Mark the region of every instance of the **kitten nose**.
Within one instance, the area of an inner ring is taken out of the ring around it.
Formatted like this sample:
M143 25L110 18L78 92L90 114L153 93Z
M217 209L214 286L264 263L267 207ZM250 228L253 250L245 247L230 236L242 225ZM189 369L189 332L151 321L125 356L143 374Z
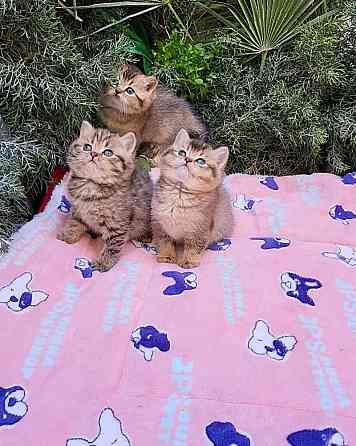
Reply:
M115 88L115 94L116 96L120 94L120 89L119 88Z
M91 153L92 160L93 159L98 156L98 153L93 151Z
M186 159L185 157L186 164L188 164L188 163L193 161L191 158L187 157Z

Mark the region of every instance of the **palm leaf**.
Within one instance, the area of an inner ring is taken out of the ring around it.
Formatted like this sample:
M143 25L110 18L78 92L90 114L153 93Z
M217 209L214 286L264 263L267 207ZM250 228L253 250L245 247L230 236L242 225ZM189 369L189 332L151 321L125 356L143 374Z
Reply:
M233 14L236 22L239 26L237 33L240 40L240 46L243 54L255 55L262 54L262 69L268 52L283 45L300 33L304 26L313 24L329 16L333 11L325 12L325 0L237 0L238 6L238 12Z

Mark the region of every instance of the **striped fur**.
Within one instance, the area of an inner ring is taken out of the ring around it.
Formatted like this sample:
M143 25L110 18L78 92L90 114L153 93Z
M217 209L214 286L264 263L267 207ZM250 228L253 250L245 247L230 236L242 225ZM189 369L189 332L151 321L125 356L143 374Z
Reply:
M104 240L104 247L98 258L92 264L95 270L106 271L112 268L117 262L123 246L129 239L144 240L149 240L151 236L150 221L152 190L152 182L148 175L137 169L135 161L136 145L135 137L132 133L121 137L103 129L95 129L88 123L83 122L79 138L75 140L71 146L68 161L71 173L68 185L69 198L72 204L72 213L63 230L58 234L57 238L68 243L75 243L87 232L99 235ZM90 145L92 151L84 150L84 145ZM107 150L112 150L112 155L107 157Z
M189 103L183 99L176 96L158 83L156 78L152 76L146 76L136 67L132 65L125 65L118 71L118 83L115 87L111 87L104 92L100 99L100 116L106 127L121 134L131 131L135 133L138 145L147 148L158 148L160 152L173 142L180 128L185 128L192 137L206 139L208 135L207 126L193 111ZM133 89L135 94L127 95L127 88Z
M160 177L155 187L152 202L152 222L154 243L158 244L160 252L157 261L175 263L184 268L191 268L199 265L202 255L208 244L230 237L232 233L234 224L231 204L229 196L223 185L224 175L224 170L229 154L227 146L214 149L210 146L197 140L191 140L186 130L180 130L172 146L163 152L160 164L161 172ZM177 248L182 247L180 256Z

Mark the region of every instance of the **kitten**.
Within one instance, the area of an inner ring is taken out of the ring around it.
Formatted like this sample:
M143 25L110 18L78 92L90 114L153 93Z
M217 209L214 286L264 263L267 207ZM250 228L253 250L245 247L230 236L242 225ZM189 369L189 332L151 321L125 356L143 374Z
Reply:
M202 254L209 244L230 237L233 231L233 216L230 198L223 185L224 175L224 170L229 154L228 147L220 147L215 150L210 146L198 140L191 140L187 132L183 128L177 135L173 144L162 153L160 164L160 177L154 189L152 204L152 223L154 243L158 243L159 249L158 262L176 263L183 268L190 268L199 266ZM177 246L182 245L182 254L178 256L176 250Z
M88 122L83 121L80 131L80 136L72 143L68 159L70 170L70 175L67 188L70 200L72 204L71 214L63 230L58 234L57 238L71 244L77 242L85 232L97 234L101 236L105 244L99 258L91 264L92 268L99 271L106 271L110 269L117 263L120 252L126 241L133 239L144 241L150 240L150 218L151 202L153 186L150 177L137 168L135 163L136 139L134 133L128 133L122 137L107 130L93 128Z
M101 118L106 127L121 134L128 132L135 132L137 144L146 147L154 147L160 151L172 144L179 129L184 127L192 137L197 137L204 139L207 135L207 126L193 112L191 106L183 99L176 96L159 84L156 77L144 75L138 68L132 65L123 65L118 72L118 83L116 87L109 87L99 99Z

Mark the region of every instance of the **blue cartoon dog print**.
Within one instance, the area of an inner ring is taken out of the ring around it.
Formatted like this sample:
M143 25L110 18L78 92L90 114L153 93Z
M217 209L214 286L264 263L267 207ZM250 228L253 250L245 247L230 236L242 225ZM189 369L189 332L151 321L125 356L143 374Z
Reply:
M229 239L224 239L222 240L217 242L211 243L208 247L209 250L214 251L224 251L230 248L231 244L231 240Z
M350 267L356 267L356 248L350 247L352 246L337 245L336 247L336 251L332 252L324 252L321 254L325 257L326 257L338 260L346 265Z
M22 311L30 307L36 306L43 302L48 298L48 294L43 291L32 291L29 287L29 285L32 280L32 275L30 272L26 272L15 278L12 282L11 282L0 289L0 303L5 303L10 310L17 312Z
M274 177L268 176L264 177L261 177L260 179L260 183L268 188L272 190L279 190L279 187Z
M206 434L209 440L212 442L214 446L251 446L251 441L247 435L242 434L238 432L233 424L229 422L222 422L214 421L206 427Z
M331 427L321 430L317 430L313 429L300 431L290 434L287 438L288 443L292 446L346 446L345 442L344 437L337 429Z
M138 328L132 333L131 338L135 348L143 353L145 361L151 361L153 357L155 351L168 352L170 349L170 342L168 338L166 333L161 332L153 326L143 326Z
M166 271L161 274L165 277L172 278L175 283L165 288L163 292L164 295L172 296L173 295L179 295L188 290L192 290L196 288L198 284L197 281L197 275L192 272L183 272L183 273L176 271Z
M352 172L347 174L342 177L341 178L342 182L346 185L352 185L356 184L356 172Z
M71 204L67 198L63 195L62 195L60 204L58 205L57 209L61 212L65 214L67 214L69 213L71 208Z
M329 216L334 220L342 223L346 225L350 224L350 220L356 219L356 215L353 211L349 210L345 210L342 205L337 204L329 209Z
M110 408L105 408L101 413L99 417L99 431L96 437L92 440L88 440L80 437L68 439L66 443L67 446L113 446L111 445L120 446L130 446L131 444L129 439L122 429L122 425L120 420L116 418L112 409Z
M244 212L254 212L256 203L258 203L262 201L262 200L257 199L253 198L249 198L244 194L239 194L241 195L236 195L234 200L232 204L234 208L236 208Z
M20 386L13 386L8 388L0 388L0 427L13 425L20 421L28 412L28 405L24 402L25 396L25 390Z
M285 336L275 337L270 331L268 324L262 320L256 321L256 323L251 336L248 342L248 347L250 351L258 355L262 355L275 360L281 361L285 359L290 351L292 351L297 343L297 339L293 336Z
M249 239L252 240L263 241L262 246L261 244L261 249L265 250L274 249L279 249L284 248L289 246L291 242L289 239L281 237L254 237Z
M312 306L315 306L314 300L308 295L309 291L314 289L318 289L322 287L322 285L320 281L316 279L303 277L297 274L290 272L286 272L281 274L281 280L280 278L281 286L282 290L285 292L286 296L294 298L300 301L301 303Z
M76 258L74 268L75 269L81 272L82 278L91 278L93 275L94 270L93 269L91 265L89 260L85 258Z

